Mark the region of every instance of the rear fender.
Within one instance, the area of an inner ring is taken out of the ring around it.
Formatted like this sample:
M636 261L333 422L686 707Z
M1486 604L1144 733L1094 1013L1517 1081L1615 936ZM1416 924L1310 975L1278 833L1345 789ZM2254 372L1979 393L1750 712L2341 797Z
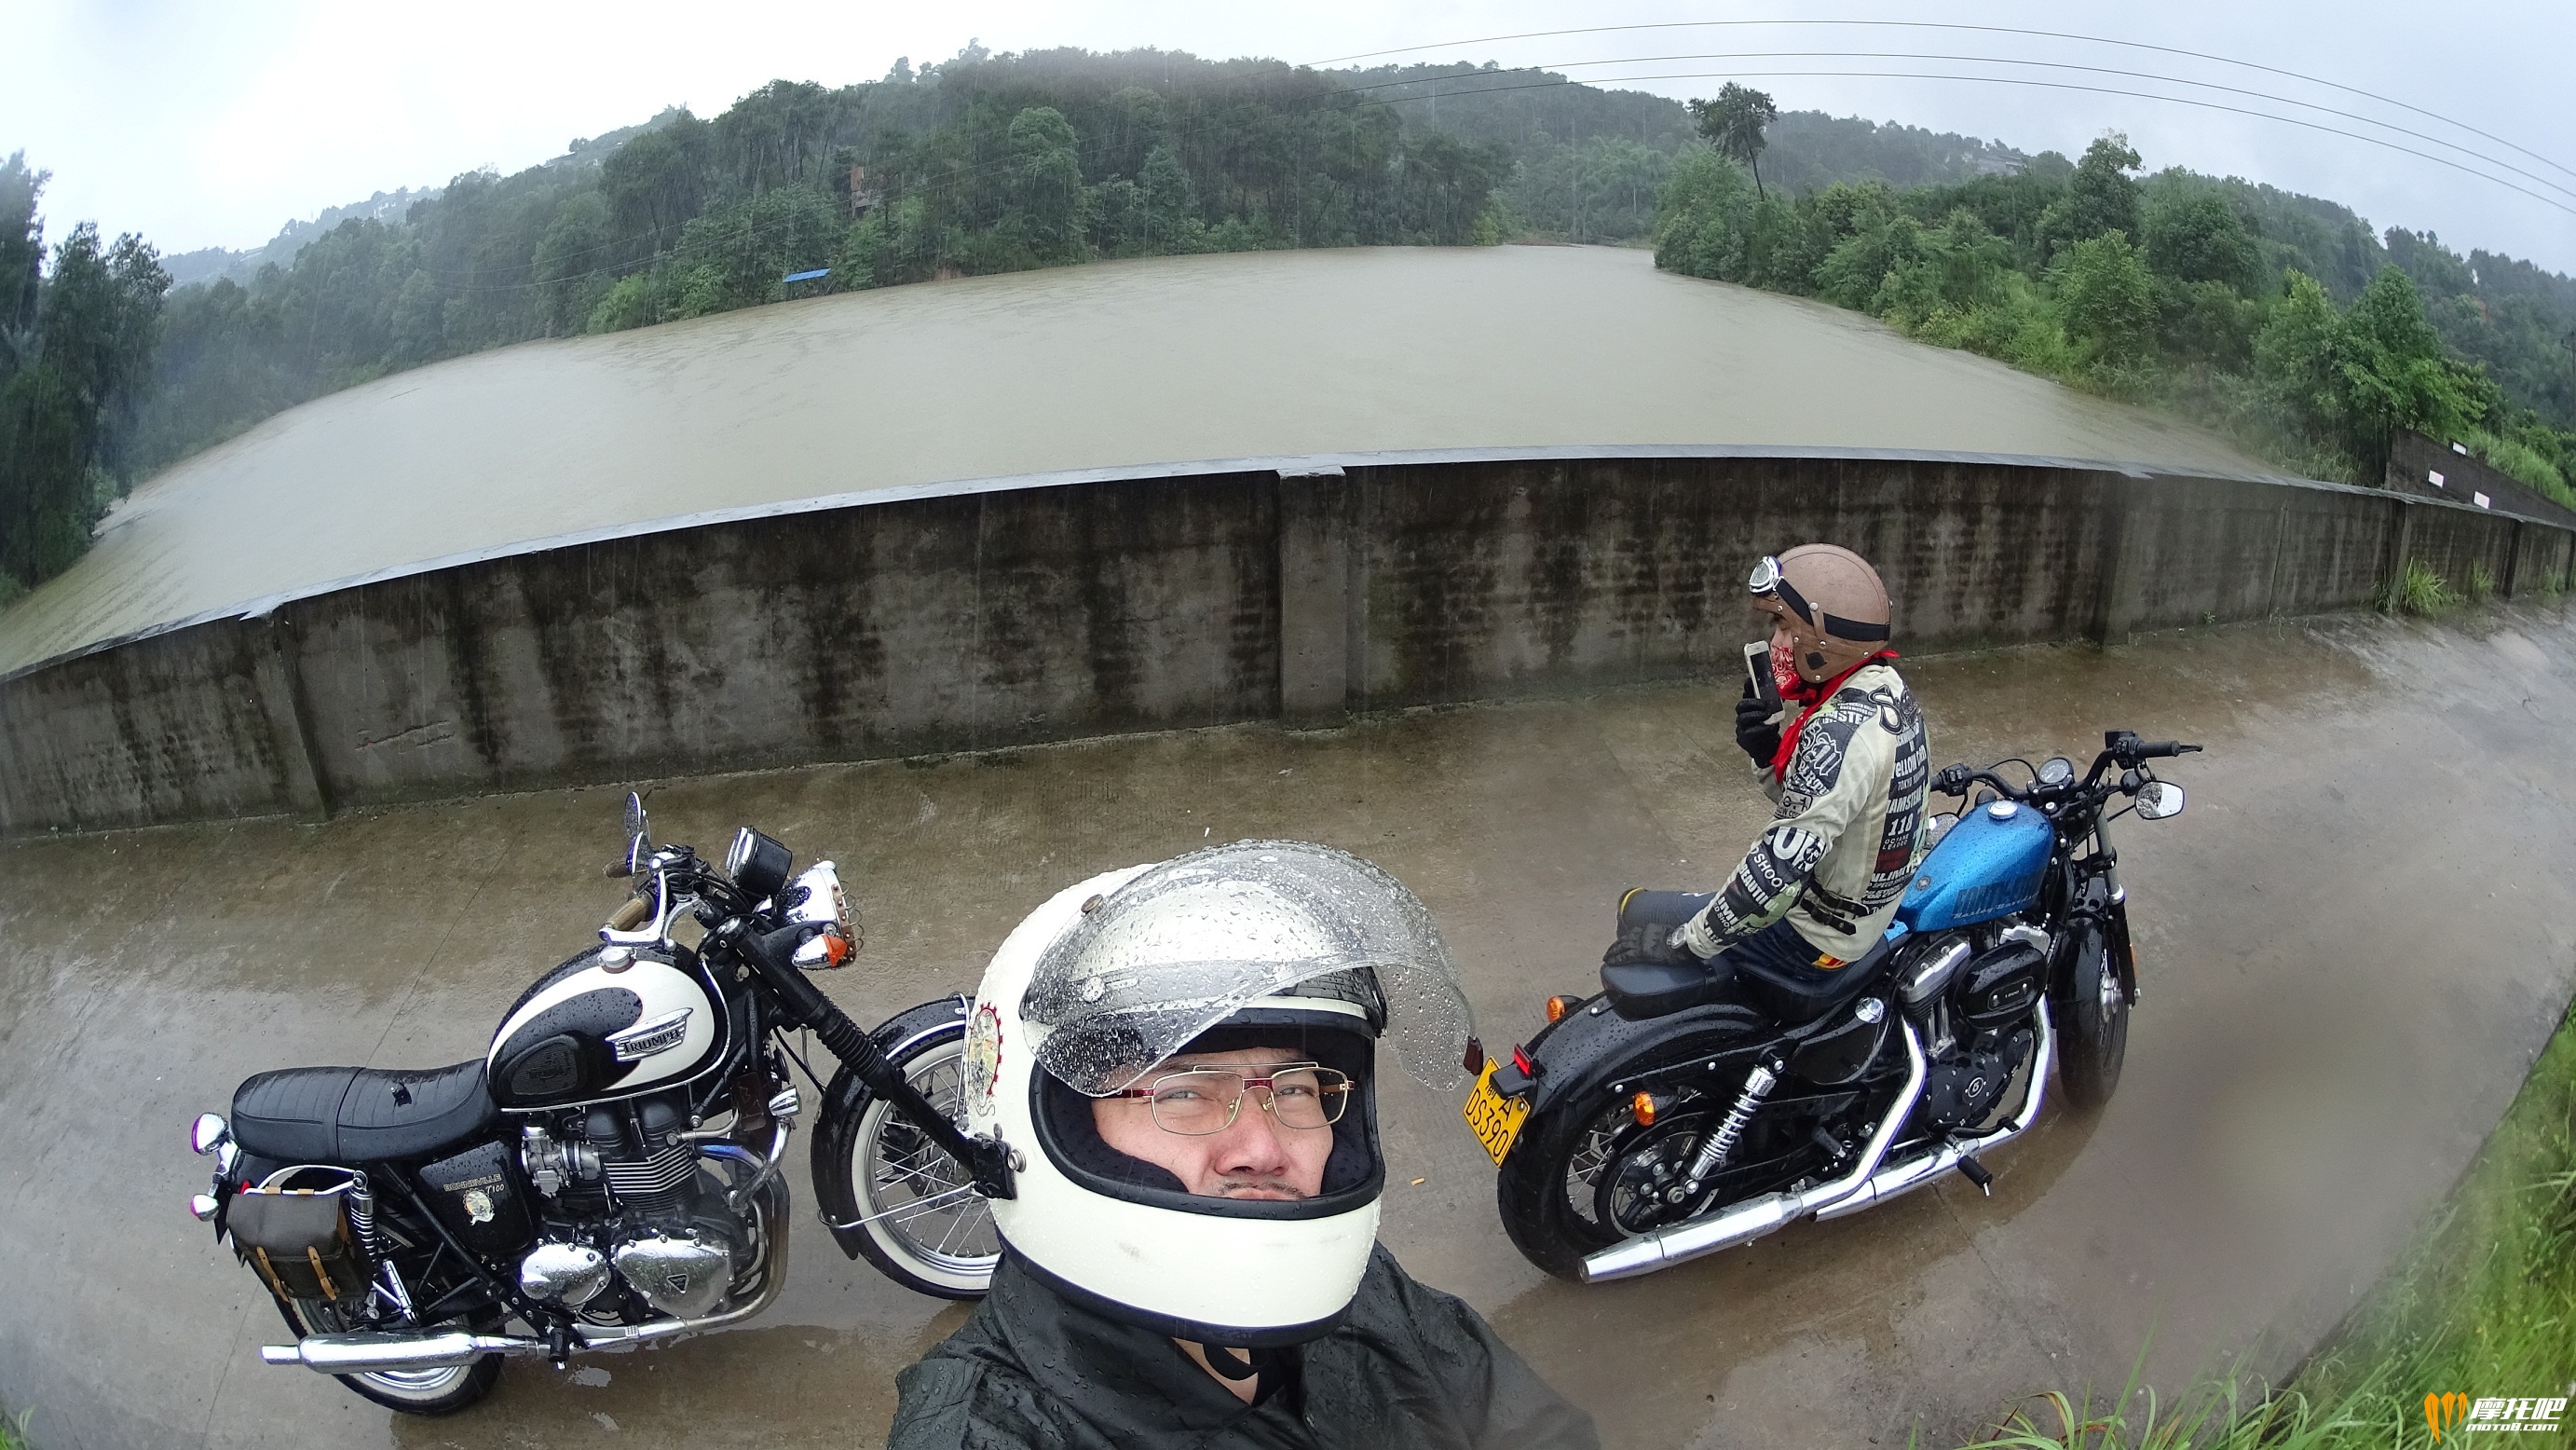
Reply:
M1779 1036L1764 1016L1737 1003L1709 1003L1665 1016L1632 1021L1611 1010L1606 997L1596 997L1571 1010L1527 1049L1539 1072L1529 1096L1533 1112L1545 1112L1565 1102L1580 1099L1613 1082L1643 1081L1667 1069L1693 1067L1712 1059L1749 1058Z

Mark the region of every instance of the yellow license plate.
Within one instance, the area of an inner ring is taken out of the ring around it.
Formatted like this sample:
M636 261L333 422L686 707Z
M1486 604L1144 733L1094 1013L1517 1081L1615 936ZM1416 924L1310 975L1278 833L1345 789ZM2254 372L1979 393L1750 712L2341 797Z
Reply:
M1463 1107L1463 1115L1471 1130L1498 1166L1503 1162L1532 1106L1526 1098L1503 1098L1490 1084L1500 1061L1490 1059L1484 1066Z

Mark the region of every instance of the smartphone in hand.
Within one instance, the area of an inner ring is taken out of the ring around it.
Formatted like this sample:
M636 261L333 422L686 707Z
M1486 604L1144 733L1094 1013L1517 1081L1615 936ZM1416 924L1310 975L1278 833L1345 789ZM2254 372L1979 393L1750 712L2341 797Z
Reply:
M1771 664L1771 647L1768 640L1747 643L1743 648L1747 672L1756 696L1775 709L1782 703L1779 689Z

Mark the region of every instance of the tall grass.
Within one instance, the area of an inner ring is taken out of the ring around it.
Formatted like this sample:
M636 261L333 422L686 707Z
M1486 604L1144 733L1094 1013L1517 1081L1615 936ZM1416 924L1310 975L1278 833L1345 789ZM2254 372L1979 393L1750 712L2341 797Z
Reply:
M2251 1406L2238 1403L2224 1385L2205 1385L2168 1410L2133 1376L2118 1398L2102 1405L2057 1391L2038 1395L2012 1408L1992 1435L1968 1450L2421 1450L2436 1443L2424 1409L2427 1394L2521 1397L2576 1397L2576 1182L2576 1012L2570 1012L2472 1168L2416 1244L2347 1321L2332 1343L2285 1386ZM2450 1425L2441 1448L2459 1443L2458 1426Z
M2429 564L2421 560L2408 560L2401 574L2389 582L2378 601L2380 612L2429 617L2438 616L2461 602L2461 598Z
M32 1410L19 1412L15 1417L0 1412L0 1450L31 1450L31 1442L28 1437L27 1426L32 1415Z
M2471 452L2497 469L2525 484L2561 506L2576 510L2576 492L2556 464L2519 439L2504 437L2472 429L2461 439Z

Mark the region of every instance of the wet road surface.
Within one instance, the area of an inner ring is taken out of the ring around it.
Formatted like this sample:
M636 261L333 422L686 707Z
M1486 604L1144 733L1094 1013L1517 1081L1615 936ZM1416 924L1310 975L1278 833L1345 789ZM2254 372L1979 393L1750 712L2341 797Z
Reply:
M1854 1219L1810 1225L1643 1280L1588 1289L1545 1279L1514 1254L1495 1220L1491 1172L1446 1096L1389 1083L1385 1241L1420 1279L1464 1295L1624 1447L1956 1444L2019 1392L2119 1387L2140 1350L2164 1390L2238 1359L2276 1373L2318 1340L2439 1200L2509 1099L2571 990L2576 826L2563 759L2576 733L2576 619L2553 612L2497 615L2450 630L2358 619L2245 627L2104 650L2047 648L1910 663L1941 761L2083 749L2114 724L2208 744L2167 771L2191 791L2186 815L2121 834L2144 981L2121 1092L2099 1115L2051 1114L1996 1158L1993 1198L1956 1179ZM791 1151L800 1218L788 1290L763 1321L666 1349L580 1361L570 1374L515 1360L485 1404L446 1421L397 1417L304 1370L261 1366L256 1346L284 1338L267 1296L180 1206L205 1180L183 1130L252 1070L307 1062L431 1065L473 1056L526 980L582 943L618 896L595 864L614 848L617 793L592 789L347 817L154 830L0 848L0 1402L31 1408L44 1447L874 1445L893 1413L892 1374L961 1321L965 1309L905 1294L841 1255L812 1223L801 1141ZM867 953L826 985L864 1020L963 987L1023 911L1085 874L1247 834L1309 837L1371 855L1423 894L1452 942L1489 1044L1527 1035L1546 992L1587 986L1621 887L1713 883L1763 815L1732 746L1729 700L1706 688L1664 687L1567 700L1422 711L1311 734L1248 726L957 758L668 783L651 796L657 835L717 847L742 819L840 863L867 919Z
M1964 452L2144 463L2181 471L2268 472L2211 435L1971 355L1910 342L1871 318L1819 303L1659 272L1639 249L1503 247L1272 252L1121 262L900 287L754 309L605 336L531 343L405 372L294 408L145 482L106 522L96 550L0 615L0 672L156 625L426 561L697 514L849 494L1096 469L1360 452L1680 445Z

